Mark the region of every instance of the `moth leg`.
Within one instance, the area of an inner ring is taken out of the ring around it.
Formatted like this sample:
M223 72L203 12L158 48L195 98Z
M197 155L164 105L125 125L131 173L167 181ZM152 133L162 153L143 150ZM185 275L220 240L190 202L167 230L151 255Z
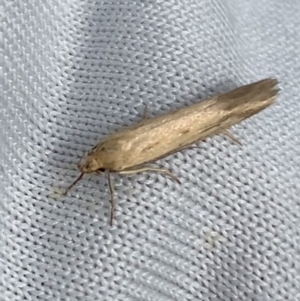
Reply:
M155 172L162 173L170 177L179 184L180 184L180 180L168 170L166 169L161 168L157 168L145 166L137 169L133 169L124 171L117 172L120 174L126 175L138 173L143 172Z
M110 226L114 225L113 224L114 214L115 207L114 202L114 195L115 191L114 189L113 180L110 173L108 171L108 184L110 192L110 197L111 195L110 201L111 205L110 222Z
M145 105L142 116L142 120L143 120L147 119L148 107L149 106Z
M230 138L232 140L236 143L240 145L242 145L242 144L239 140L238 138L237 138L227 130L223 132L223 134Z

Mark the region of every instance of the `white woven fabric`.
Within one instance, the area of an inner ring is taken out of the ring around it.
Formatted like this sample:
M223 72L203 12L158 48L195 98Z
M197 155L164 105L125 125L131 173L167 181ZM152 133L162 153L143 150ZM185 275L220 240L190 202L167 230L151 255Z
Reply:
M241 301L300 300L300 48L300 2L296 0L232 0L106 1L102 0L32 1L1 0L3 34L1 40L2 70L1 74L0 141L0 301L59 301L157 301L236 300ZM281 93L277 104L232 129L232 133L242 141L242 146L235 144L223 135L199 143L199 149L187 150L157 162L173 171L183 182L180 186L162 175L145 173L129 177L115 177L116 207L114 227L109 226L109 194L106 178L95 175L87 176L65 197L59 197L60 189L69 185L78 175L75 165L84 152L109 133L140 120L144 107L148 106L150 116L158 115L265 77L276 77L280 82Z

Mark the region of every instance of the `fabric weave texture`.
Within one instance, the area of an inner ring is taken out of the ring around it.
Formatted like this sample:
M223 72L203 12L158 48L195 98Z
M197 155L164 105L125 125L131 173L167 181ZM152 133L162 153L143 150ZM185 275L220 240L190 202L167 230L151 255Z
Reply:
M165 301L228 300L251 301L300 301L300 2L295 0L212 0L184 0L114 1L104 0L28 1L0 0L0 8L2 12L0 106L0 301L7 301L113 301ZM122 127L141 120L145 105L149 116L156 116L266 77L279 79L281 91L277 103L259 114L233 127L231 132L242 142L242 147L221 134L199 143L197 148L188 149L158 161L157 165L169 169L182 180L181 186L161 174L145 173L132 176L115 176L115 218L113 227L109 226L110 203L107 179L99 175L88 175L64 198L60 194L78 175L75 163L100 139Z

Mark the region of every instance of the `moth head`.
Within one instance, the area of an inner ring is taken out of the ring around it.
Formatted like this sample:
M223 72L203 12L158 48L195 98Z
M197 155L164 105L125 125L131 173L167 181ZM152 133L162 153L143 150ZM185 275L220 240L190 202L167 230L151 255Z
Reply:
M99 156L98 156L93 152L89 153L87 153L80 161L78 164L78 169L79 169L81 173L90 173L98 171L104 171L104 170L101 165L101 162L99 162Z
M99 159L95 152L87 152L80 161L77 166L80 171L80 174L76 180L65 190L64 195L66 195L68 191L80 181L85 173L90 173L95 172L104 173L105 171L104 167L103 169L100 162L99 164Z

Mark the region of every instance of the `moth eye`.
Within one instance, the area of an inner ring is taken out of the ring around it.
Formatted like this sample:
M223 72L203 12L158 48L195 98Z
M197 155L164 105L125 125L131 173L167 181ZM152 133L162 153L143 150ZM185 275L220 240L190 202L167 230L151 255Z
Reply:
M98 169L99 172L105 172L105 169L103 168Z

